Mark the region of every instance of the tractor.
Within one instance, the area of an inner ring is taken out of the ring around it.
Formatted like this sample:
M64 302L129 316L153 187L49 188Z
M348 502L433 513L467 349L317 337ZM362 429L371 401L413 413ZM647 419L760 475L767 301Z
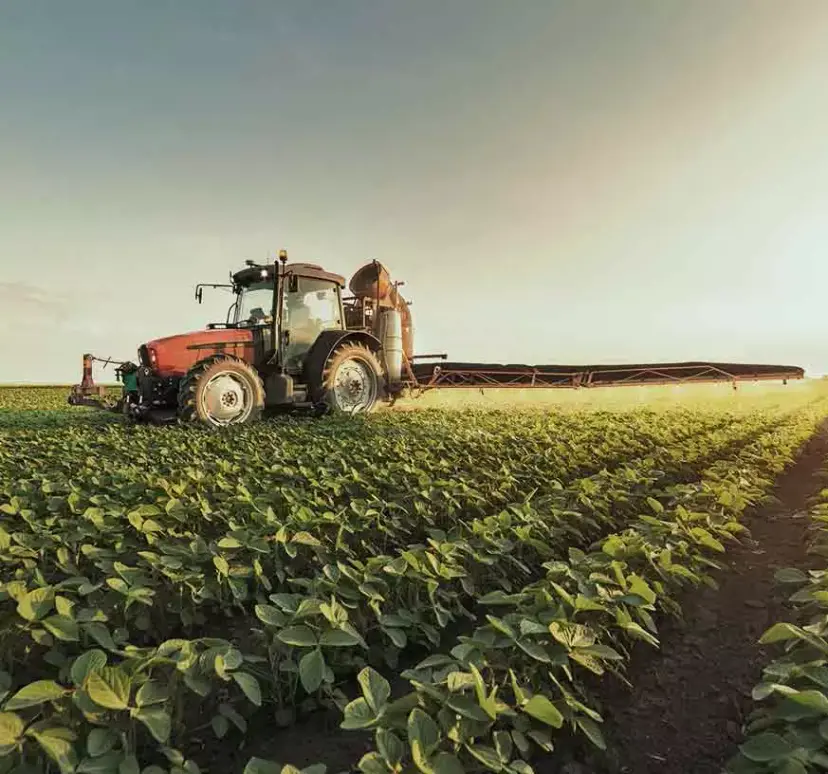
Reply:
M374 261L363 266L350 280L350 297L343 297L345 279L313 263L288 263L285 250L271 265L250 261L225 284L198 284L194 293L201 304L205 288L225 288L234 294L225 322L208 324L205 330L155 339L138 348L138 362L118 362L116 373L124 388L118 401L108 402L92 378L93 355L84 355L84 380L71 391L69 404L93 406L119 412L136 421L158 423L191 422L214 426L254 423L266 410L305 409L317 414L332 413L351 414L369 412L383 402L392 402L405 390L412 354L412 328L409 307L383 265Z
M383 265L374 260L357 270L348 285L351 295L343 298L344 278L312 263L288 263L285 250L271 265L249 261L224 284L198 284L195 299L201 304L205 288L229 288L234 298L223 323L208 324L205 330L152 340L138 348L138 363L117 361L116 373L123 386L120 398L113 400L93 381L92 370L96 357L84 355L83 380L71 390L68 403L110 409L136 421L160 423L193 422L213 426L253 423L266 411L301 409L317 413L355 414L369 412L382 403L392 403L407 390L420 394L435 389L576 389L612 386L730 382L734 388L743 381L804 379L804 369L798 366L690 361L667 363L572 365L528 365L446 361L447 354L413 354L413 330L409 305Z

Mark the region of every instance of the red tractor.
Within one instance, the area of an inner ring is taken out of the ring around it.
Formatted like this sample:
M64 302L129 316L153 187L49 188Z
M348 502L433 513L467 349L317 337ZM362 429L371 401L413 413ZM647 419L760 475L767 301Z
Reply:
M91 378L92 355L84 357L84 381L73 389L68 402L74 405L91 405L118 411L138 421L169 422L180 420L218 426L254 422L267 409L293 407L325 412L357 413L371 411L380 401L393 401L404 388L403 370L410 371L412 332L409 308L384 267L375 261L361 268L350 281L351 297L343 298L344 278L308 263L288 263L284 250L274 264L260 265L248 260L245 268L232 275L229 285L197 285L195 298L201 303L204 287L227 287L235 296L224 323L210 323L205 330L152 340L138 348L139 363L119 363L117 370L124 392L118 401L107 405Z
M513 388L517 389L574 389L613 386L731 382L734 388L743 381L804 379L804 370L798 366L695 361L604 365L540 365L446 362L446 355L413 355L410 307L383 266L375 261L360 268L348 285L352 295L343 299L344 278L309 263L289 263L283 250L276 262L267 266L248 261L245 269L232 274L228 285L197 285L195 298L201 303L204 287L224 287L235 295L224 323L209 324L206 330L153 340L139 347L139 363L119 362L117 373L124 386L119 400L110 400L92 378L93 355L84 355L84 380L71 391L69 403L111 409L139 421L167 422L186 421L218 426L253 422L267 409L303 408L318 412L356 413L370 411L382 401L392 402L405 390Z

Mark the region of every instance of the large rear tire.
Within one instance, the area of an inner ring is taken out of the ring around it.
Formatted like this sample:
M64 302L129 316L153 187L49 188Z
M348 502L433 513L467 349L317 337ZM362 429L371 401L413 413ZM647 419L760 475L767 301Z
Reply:
M367 413L374 410L383 396L385 387L382 366L376 354L365 345L353 342L347 342L336 348L326 362L322 377L322 383L317 391L317 402L327 413L344 414Z
M247 424L257 421L261 416L265 402L265 392L263 383L257 371L247 363L234 357L226 355L214 355L194 365L180 383L178 394L178 416L180 421L200 423L216 427L239 424Z

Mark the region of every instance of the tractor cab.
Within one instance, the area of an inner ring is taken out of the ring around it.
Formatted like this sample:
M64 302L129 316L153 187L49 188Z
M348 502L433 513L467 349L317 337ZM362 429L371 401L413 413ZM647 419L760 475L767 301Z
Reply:
M232 276L237 295L233 309L233 326L240 328L266 328L276 332L277 342L271 341L271 349L279 349L281 363L287 372L296 374L302 371L304 359L313 344L324 331L345 329L341 291L345 279L312 264L293 263L285 265L278 278L274 278L274 267L250 266Z

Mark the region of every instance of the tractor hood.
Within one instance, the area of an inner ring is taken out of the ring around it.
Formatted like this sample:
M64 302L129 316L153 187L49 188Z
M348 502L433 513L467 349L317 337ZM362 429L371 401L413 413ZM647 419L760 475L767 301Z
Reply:
M249 329L217 329L199 331L156 339L148 342L138 349L141 364L150 368L158 375L164 377L184 376L196 362L217 354L228 354L252 363L254 358L253 331Z

